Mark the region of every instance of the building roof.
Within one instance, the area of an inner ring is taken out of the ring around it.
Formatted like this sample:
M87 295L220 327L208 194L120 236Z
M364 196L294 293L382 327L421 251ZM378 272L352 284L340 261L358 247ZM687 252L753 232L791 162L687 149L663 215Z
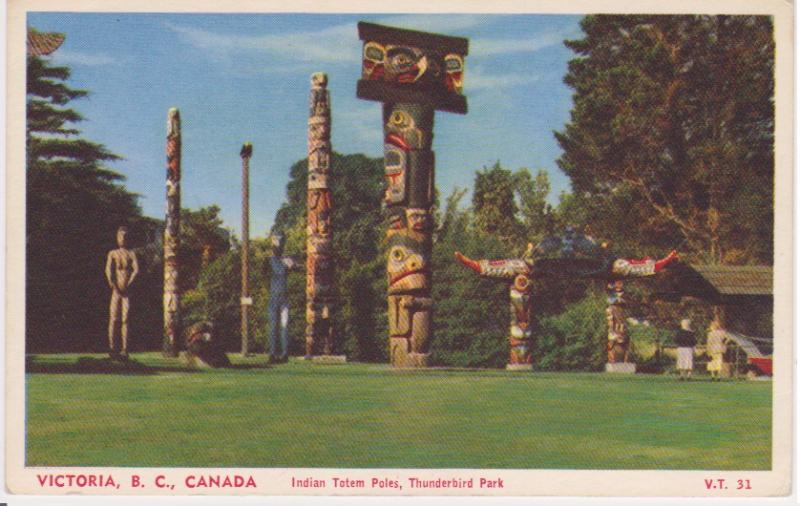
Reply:
M714 303L725 303L752 297L771 297L773 293L773 266L743 266L686 264L678 263L665 270L664 274L655 278L657 298L673 299L685 296L699 298Z
M773 294L773 266L738 266L716 265L691 265L690 267L709 283L720 295L759 295L768 296Z

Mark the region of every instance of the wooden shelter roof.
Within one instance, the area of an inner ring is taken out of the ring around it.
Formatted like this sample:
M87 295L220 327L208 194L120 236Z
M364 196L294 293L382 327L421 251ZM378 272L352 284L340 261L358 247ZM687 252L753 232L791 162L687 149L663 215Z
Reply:
M680 263L670 267L656 283L657 298L672 298L684 296L695 297L715 303L721 303L753 297L771 297L773 293L773 266L744 266L688 264Z

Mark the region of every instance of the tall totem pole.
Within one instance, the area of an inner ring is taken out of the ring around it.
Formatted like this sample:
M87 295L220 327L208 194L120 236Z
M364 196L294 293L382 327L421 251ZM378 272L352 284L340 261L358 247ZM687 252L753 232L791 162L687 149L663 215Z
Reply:
M306 274L306 358L312 358L321 341L323 354L328 356L332 355L334 332L332 323L334 264L332 253L332 229L331 225L332 203L329 181L331 162L331 122L330 97L327 88L327 75L323 73L314 73L311 77L308 129L308 176L307 199L307 251Z
M435 109L463 114L467 111L467 100L462 94L464 59L468 52L468 39L387 27L361 22L358 26L360 38L363 42L362 76L357 85L357 97L383 102L384 148L385 172L387 184L384 201L386 207L388 254L387 268L389 319L389 351L391 364L398 367L426 367L432 324L431 274L432 220L430 215L434 191L434 155L432 145L434 114Z
M166 215L163 245L164 257L164 292L163 296L164 312L164 330L163 353L168 356L177 356L179 351L179 342L181 330L180 311L179 276L179 269L178 250L180 242L180 189L181 167L181 146L180 115L177 108L172 108L168 111L166 152L167 158L166 185Z

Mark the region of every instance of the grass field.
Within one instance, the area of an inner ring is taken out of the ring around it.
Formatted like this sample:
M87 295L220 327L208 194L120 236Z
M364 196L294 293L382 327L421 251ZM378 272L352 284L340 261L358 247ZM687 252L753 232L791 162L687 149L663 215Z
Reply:
M134 355L135 363L127 369L109 368L101 355L41 355L28 357L27 392L27 466L246 467L378 467L558 469L720 469L765 470L771 468L771 382L679 382L667 376L512 372L489 370L442 370L398 371L379 364L314 365L301 361L266 367L264 357L243 359L231 354L236 369L187 371L178 360L166 360L156 353Z

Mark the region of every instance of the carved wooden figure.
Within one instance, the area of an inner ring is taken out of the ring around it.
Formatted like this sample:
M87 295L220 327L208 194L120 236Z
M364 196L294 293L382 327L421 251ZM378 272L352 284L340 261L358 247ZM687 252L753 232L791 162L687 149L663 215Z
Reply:
M431 150L435 109L466 114L466 98L461 94L463 79L463 64L468 48L467 39L393 28L359 22L359 36L364 43L362 57L362 77L358 83L357 94L359 98L383 102L384 151L386 186L384 197L388 226L387 292L389 311L389 352L392 365L400 367L427 367L432 325L431 273L430 269L432 240L431 213L434 189L434 154Z
M629 361L629 342L625 321L623 279L655 275L671 262L677 259L677 254L674 250L662 259L628 259L613 257L604 247L597 244L591 237L575 233L569 228L564 235L548 237L537 245L529 244L522 258L499 260L472 260L455 251L455 256L458 261L485 277L500 279L509 283L511 308L510 343L511 350L508 368L520 368L531 364L531 282L533 278L559 277L576 278L592 278L606 281L609 292L609 305L606 311L608 326L608 337L607 352L609 364Z
M607 285L608 298L607 299L609 304L606 310L606 314L608 326L607 357L607 362L611 364L621 362L625 363L629 362L630 342L627 331L626 317L624 309L624 288L622 280L617 280Z
M166 187L166 201L167 205L163 246L164 254L164 290L163 295L164 317L164 332L163 353L168 356L177 356L179 351L181 331L180 296L179 289L179 267L178 252L180 241L180 210L181 144L180 115L177 108L172 108L168 111L166 152L167 158Z
M627 328L625 307L626 303L624 287L624 279L651 276L656 274L673 261L677 259L677 252L671 251L667 256L659 260L649 258L637 259L631 259L617 258L612 261L608 277L607 292L609 305L606 310L608 326L607 356L608 364L623 363L630 363L630 341Z
M510 355L507 369L530 369L532 363L531 350L531 287L532 265L530 261L533 245L529 244L526 254L522 259L488 260L472 260L458 252L455 253L455 259L484 277L501 280L507 283L509 288L510 314L511 318L509 332Z
M310 358L317 352L321 342L323 355L332 355L334 344L334 330L332 325L334 264L332 253L333 230L331 225L332 209L331 191L329 183L331 156L331 120L330 97L327 87L327 75L323 73L314 73L311 77L311 87L309 105L308 136L308 175L307 220L306 299L306 358Z
M130 304L129 299L129 289L138 274L138 262L135 252L127 248L126 236L128 232L126 227L119 227L116 236L118 248L108 252L105 269L105 277L112 291L109 310L109 325L108 329L109 353L112 358L120 357L127 358L128 352L128 317ZM117 346L117 327L119 327L120 347Z

